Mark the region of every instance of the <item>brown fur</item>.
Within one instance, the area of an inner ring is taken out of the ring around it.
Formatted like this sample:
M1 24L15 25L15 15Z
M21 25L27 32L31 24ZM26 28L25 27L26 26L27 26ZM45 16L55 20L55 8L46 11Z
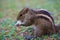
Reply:
M26 19L26 21L25 24L21 24L25 26L30 26L34 29L34 30L34 34L33 32L34 36L42 36L44 34L50 34L55 33L54 23L52 19L51 21L51 19L48 15L48 18L46 14L46 18L50 20L47 20L43 18L37 18L38 16L38 12L40 17L40 12L36 11L37 10L33 11L35 10L31 11L33 10L28 8L23 8L19 13L17 19L18 20L22 20L23 23ZM33 27L30 25L32 25L36 25ZM42 14L44 15L43 12ZM35 29L33 28L37 28Z

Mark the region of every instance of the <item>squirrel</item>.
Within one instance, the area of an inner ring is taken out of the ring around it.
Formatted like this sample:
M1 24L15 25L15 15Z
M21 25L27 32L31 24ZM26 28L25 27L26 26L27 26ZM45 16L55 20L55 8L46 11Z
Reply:
M35 11L37 10L34 10L26 7L22 9L19 13L17 17L17 21L15 25L18 26L22 25L20 26L27 26L25 27L30 26L32 26L30 27L34 30L33 33L34 38L35 37L39 36L40 37L45 34L49 35L55 33L56 33L55 28L54 20L50 13L49 12L45 10L40 10L42 9Z

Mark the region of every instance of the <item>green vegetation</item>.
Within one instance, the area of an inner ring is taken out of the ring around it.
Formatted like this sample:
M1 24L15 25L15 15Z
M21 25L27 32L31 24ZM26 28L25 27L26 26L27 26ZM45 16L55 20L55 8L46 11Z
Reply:
M52 12L50 13L54 16L55 24L59 24L60 22L60 0L0 0L0 40L24 40L24 38L20 33L24 32L24 31L29 29L21 26L18 30L14 25L16 20L16 16L17 17L19 11L24 7L27 6L27 7L36 9L37 7L37 9L41 8L46 9L50 12ZM58 40L58 34L55 34L51 35L52 38L56 40ZM41 39L47 40L48 36L46 35L41 37L43 38ZM39 38L39 37L35 39L36 40L40 39ZM59 33L59 35L60 35L60 34Z

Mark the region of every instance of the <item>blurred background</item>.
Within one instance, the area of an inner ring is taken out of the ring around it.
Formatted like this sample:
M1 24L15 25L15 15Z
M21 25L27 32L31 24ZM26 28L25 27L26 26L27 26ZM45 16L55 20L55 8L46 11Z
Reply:
M16 32L15 30L16 30L14 26L13 28L13 26L16 20L16 18L19 12L23 7L27 7L37 9L46 9L51 13L54 18L55 24L59 24L60 22L60 0L0 0L0 40L5 40L3 39L9 40L8 38L12 39L11 40L15 40L14 37L15 39L18 32L20 32L20 28L19 30L19 31ZM18 36L17 37L17 38L22 39L20 40L24 40ZM21 28L23 30L25 28ZM12 38L11 37L12 35Z
M40 8L45 9L46 9L51 12L51 13L54 17L55 20L60 20L60 16L59 18L60 14L60 7L59 9L60 5L60 0L0 0L0 19L3 18L8 18L15 19L18 13L23 7L27 7L37 9L42 9ZM58 21L54 21L58 23L60 22Z

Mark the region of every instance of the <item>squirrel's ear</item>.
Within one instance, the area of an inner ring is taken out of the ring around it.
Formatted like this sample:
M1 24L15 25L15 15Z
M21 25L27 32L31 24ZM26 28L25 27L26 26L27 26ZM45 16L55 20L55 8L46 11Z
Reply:
M22 14L27 13L29 10L29 8L27 7L25 7L18 13Z
M24 13L28 12L29 10L29 8L25 7L23 11L24 11Z

